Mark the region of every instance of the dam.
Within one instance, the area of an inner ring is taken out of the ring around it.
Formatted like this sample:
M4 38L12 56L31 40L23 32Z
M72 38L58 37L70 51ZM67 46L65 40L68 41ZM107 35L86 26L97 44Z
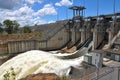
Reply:
M10 76L10 80L17 80L25 77L30 74L45 73L54 73L60 76L64 75L67 76L73 77L73 80L105 80L115 80L120 79L120 68L117 66L120 66L119 61L120 63L120 13L109 14L94 16L84 17L84 10L87 9L83 6L73 6L69 8L69 9L73 11L73 18L68 20L65 20L57 21L53 23L46 24L33 26L30 28L37 33L20 34L0 35L0 55L3 54L8 54L16 56L12 58L7 61L5 60L3 64L0 62L0 79L2 80L8 72ZM103 61L103 56L108 59L107 61ZM13 71L17 75L15 76L12 75ZM42 34L38 33L42 31ZM1 59L3 57L0 57L0 61Z
M114 38L118 33L120 30L120 13L111 14L94 16L86 17L84 17L83 13L85 9L85 7L83 6L74 6L69 8L69 9L73 10L73 18L68 20L58 21L54 23L46 24L42 25L34 26L34 31L37 32L43 31L42 38L39 37L39 34L36 33L36 34L19 35L7 35L7 39L5 35L0 35L0 54L5 53L9 53L11 54L25 52L31 50L43 50L45 51L60 50L64 48L65 48L69 49L73 47L76 47L76 50L80 49L82 47L88 46L93 40L93 44L90 49L92 50L101 49L106 45L109 44L112 44L106 47L110 47L109 48L112 46L113 42L112 43L110 42L117 39L117 38L115 39ZM115 45L117 45L117 48L120 48L119 41L114 44ZM119 38L120 36L117 37ZM23 38L24 37L26 38Z

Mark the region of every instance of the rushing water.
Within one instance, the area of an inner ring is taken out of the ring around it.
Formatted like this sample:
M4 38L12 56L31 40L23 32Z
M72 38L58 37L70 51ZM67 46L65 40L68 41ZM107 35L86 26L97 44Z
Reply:
M33 51L29 51L21 54L9 60L2 65L0 67L0 80L3 80L4 79L4 75L8 73L12 73L11 72L12 67L14 70L15 75L16 73L15 77L16 75L16 80L20 79L24 77L25 77L30 74L43 73L56 73L58 75L69 75L70 69L71 71L71 66L75 66L73 67L79 66L83 59L83 57L78 58L70 60L63 60L58 58L54 55L49 52L40 51L36 50L31 50ZM10 79L12 80L12 78Z

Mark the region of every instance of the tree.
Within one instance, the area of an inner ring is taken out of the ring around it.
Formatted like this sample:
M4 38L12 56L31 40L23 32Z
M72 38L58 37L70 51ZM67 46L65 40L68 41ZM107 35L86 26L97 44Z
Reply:
M31 27L26 26L24 27L23 28L23 33L31 33L32 32L30 28Z
M3 31L2 24L0 22L0 33L3 33L4 29Z
M6 21L3 21L4 27L5 25L5 30L8 34L12 34L13 32L13 25L12 21L8 20L4 20Z
M13 21L14 28L13 33L17 33L19 31L19 27L20 25L15 21Z
M4 21L3 22L4 27L5 25L5 30L8 34L17 33L19 29L19 25L20 26L16 21L6 20Z

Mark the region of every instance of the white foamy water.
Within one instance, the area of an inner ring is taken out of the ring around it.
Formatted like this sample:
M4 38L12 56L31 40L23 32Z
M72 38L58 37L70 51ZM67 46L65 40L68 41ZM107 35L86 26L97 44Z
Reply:
M69 75L70 69L71 71L71 66L80 66L81 61L82 63L83 57L71 60L63 60L56 57L48 52L41 51L35 50L32 51L29 51L21 54L9 60L2 65L0 67L0 80L4 80L4 77L3 77L6 73L10 73L11 72L11 68L13 68L16 75L16 80L20 79L24 77L25 77L30 74L45 73L56 73L58 75ZM13 80L12 78L9 80Z

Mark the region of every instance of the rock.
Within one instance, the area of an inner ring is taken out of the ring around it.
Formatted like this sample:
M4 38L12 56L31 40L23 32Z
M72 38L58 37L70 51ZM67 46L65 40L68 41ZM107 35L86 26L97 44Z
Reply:
M36 74L32 74L27 76L27 77L20 79L21 80L59 80L60 79L56 74L52 73L40 73Z
M73 46L73 47L69 49L66 47L61 50L58 51L58 53L73 53L77 50L76 46Z

